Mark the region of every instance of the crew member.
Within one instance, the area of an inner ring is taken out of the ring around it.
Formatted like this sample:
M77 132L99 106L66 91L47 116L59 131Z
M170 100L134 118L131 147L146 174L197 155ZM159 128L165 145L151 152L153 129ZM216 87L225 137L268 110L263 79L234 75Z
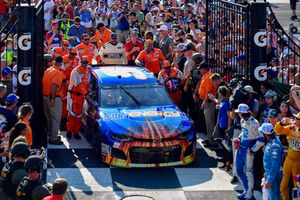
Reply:
M43 99L44 113L46 118L47 124L47 131L49 138L49 144L54 144L59 145L63 144L61 140L58 136L58 132L61 120L62 107L63 87L64 75L61 69L63 58L60 56L55 59L55 64L51 67L46 70L43 77L42 83L43 89L42 88L43 95Z
M289 139L289 146L286 158L285 159L283 167L283 177L280 188L281 194L283 200L288 200L289 198L289 181L291 177L300 174L300 166L299 162L300 158L300 140L299 136L300 132L299 130L300 124L300 113L297 113L299 114L293 116L297 119L295 121L289 118L284 118L279 122L276 123L275 127L275 131L277 135L286 135ZM296 183L294 180L294 187L296 187Z
M78 53L79 58L82 59L83 56L87 56L88 60L88 64L91 64L93 59L97 59L98 51L98 50L94 44L90 43L90 39L88 34L83 34L82 37L82 42L78 45L76 46Z
M235 157L236 174L242 184L244 188L244 192L237 196L238 199L244 199L249 200L253 198L254 177L253 174L253 165L254 153L260 149L264 144L264 138L263 134L258 132L258 128L260 127L259 122L253 117L251 115L248 105L244 104L239 104L238 109L235 110L236 114L237 112L241 118L241 127L242 131L240 135L238 136L239 144Z
M73 47L69 50L69 54L64 56L63 59L63 71L65 75L65 81L63 85L63 91L62 110L62 120L66 119L68 114L67 107L67 93L70 77L71 72L79 63L79 59L77 55L77 49Z
M180 104L180 88L184 81L184 77L182 72L175 68L171 66L170 62L167 60L165 60L164 63L164 69L160 71L160 72L158 75L158 80L159 80L161 84L163 84L171 97L176 105L179 106Z
M113 33L112 32L110 42L105 43L101 48L99 52L99 54L103 63L106 64L127 64L127 61L124 49L124 45L122 43L118 42L117 34Z
M67 127L67 138L71 139L71 138L73 134L74 138L79 140L82 138L79 134L82 122L81 120L82 118L82 109L84 101L85 96L89 91L90 71L88 68L88 58L87 56L83 56L81 60L81 64L74 69L71 73L70 79L70 83L68 88L67 101L68 118Z
M63 40L62 43L62 47L57 47L53 48L53 50L52 54L54 59L59 56L63 57L64 56L68 54L69 41L65 40Z
M90 42L97 42L97 45L98 49L102 49L100 48L106 43L110 41L112 31L109 29L105 27L104 23L100 22L97 26L97 31L94 36L90 38Z
M161 50L157 48L153 48L153 42L151 39L147 39L146 42L146 49L140 52L138 56L135 61L136 65L140 66L144 65L149 71L153 72L156 77L157 77L161 69L161 64L164 60L164 58Z
M283 147L278 137L275 135L274 128L271 123L265 123L257 130L260 132L264 135L266 139L266 143L264 151L264 156L263 160L265 173L265 178L266 180L265 187L268 191L270 200L277 200L281 199L280 196L280 185L282 178L282 170L281 168L284 157Z

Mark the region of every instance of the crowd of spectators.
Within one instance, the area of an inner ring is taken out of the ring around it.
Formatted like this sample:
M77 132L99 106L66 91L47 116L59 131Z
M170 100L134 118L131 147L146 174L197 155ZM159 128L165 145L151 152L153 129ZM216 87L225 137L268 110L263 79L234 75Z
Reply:
M285 38L273 33L271 21L267 24L268 34L267 38L268 68L260 72L267 75L267 80L262 82L259 89L245 83L249 74L247 58L247 37L243 37L247 24L243 23L244 16L239 14L228 17L225 12L209 13L206 20L206 4L204 0L191 1L187 0L151 1L144 0L130 1L120 0L78 1L45 0L44 8L45 32L44 52L47 56L43 86L44 106L46 113L49 143L62 145L58 130L61 123L61 130L66 128L68 138L79 139L81 109L79 96L88 94L88 84L89 64L127 64L145 67L156 75L159 81L166 89L177 106L191 117L198 133L204 133L207 139L202 142L206 148L213 148L221 145L224 149L223 153L224 169L232 174L232 184L239 180L244 184L240 164L235 171L235 155L238 151L234 139L245 133L244 121L250 120L256 127L253 134L264 134L264 147L254 149L253 155L256 161L250 171L254 173L255 183L260 182L267 167L263 163L264 148L268 148L268 141L278 136L286 154L284 164L282 160L276 161L279 166L284 166L283 174L285 175L281 184L273 184L269 174L265 174L265 188L269 189L273 187L275 192L281 187L282 199L288 200L290 186L296 187L296 183L300 173L298 166L290 168L291 163L300 162L299 138L291 140L293 133L284 130L288 128L299 134L298 128L300 107L300 83L298 51L289 47L289 41ZM19 110L19 116L15 114L18 101L17 90L17 35L9 35L1 34L1 97L3 105L0 110L6 125L3 129L4 137L2 157L8 156L16 140L25 142L30 148L32 144L30 118L34 111L30 105L23 105ZM276 82L292 86L288 93L278 93ZM245 188L245 192L239 198L251 198L252 188ZM206 39L209 40L209 60L204 60ZM0 0L0 24L6 19L3 13ZM76 85L76 73L85 74ZM62 91L51 90L52 83L57 84ZM69 108L70 101L77 103L78 108ZM295 177L294 185L288 182L291 177ZM244 103L248 105L248 110L239 106ZM70 127L70 121L79 127ZM29 156L22 154L23 162ZM205 28L207 20L209 28ZM83 88L77 88L80 83ZM12 157L8 162L14 162ZM51 111L57 115L52 116ZM61 184L65 186L64 180Z

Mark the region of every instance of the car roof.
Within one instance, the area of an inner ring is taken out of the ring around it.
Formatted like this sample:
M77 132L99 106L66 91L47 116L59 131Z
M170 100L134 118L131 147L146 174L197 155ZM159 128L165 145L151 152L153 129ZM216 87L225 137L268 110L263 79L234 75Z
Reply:
M93 67L93 73L98 77L100 85L101 84L132 84L152 84L157 83L157 79L154 77L153 73L142 67L124 66L104 66L100 67Z

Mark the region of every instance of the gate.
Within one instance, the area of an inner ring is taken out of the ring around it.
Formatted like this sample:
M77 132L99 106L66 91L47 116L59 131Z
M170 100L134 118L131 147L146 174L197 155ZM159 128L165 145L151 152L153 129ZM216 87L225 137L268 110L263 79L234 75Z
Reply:
M249 71L250 53L249 36L250 32L249 31L249 4L242 5L219 0L207 0L206 25L206 60L212 65L212 71L222 74L225 81L229 81L232 77L243 78L248 82L250 80Z

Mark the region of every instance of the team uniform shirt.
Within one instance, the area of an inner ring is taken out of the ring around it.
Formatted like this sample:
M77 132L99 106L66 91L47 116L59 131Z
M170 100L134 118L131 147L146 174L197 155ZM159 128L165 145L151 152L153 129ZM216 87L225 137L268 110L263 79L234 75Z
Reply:
M123 44L118 42L116 45L114 45L109 42L107 43L105 43L101 48L99 52L99 54L101 58L103 63L108 64L127 64L127 61L125 53Z
M53 48L53 50L52 55L54 59L59 56L63 57L64 56L68 54L69 53L68 49L65 49L65 50L61 47L55 47L57 48Z
M52 66L45 71L42 81L42 91L44 96L49 96L51 95L52 85L53 83L57 85L57 88L55 96L58 97L63 97L63 92L62 85L64 77L63 73L62 73L58 67L54 66Z
M125 52L129 52L135 47L139 47L139 51L136 51L131 54L132 55L127 56L127 60L129 61L134 60L138 57L140 51L141 52L143 49L143 43L139 40L136 41L136 44L133 44L132 40L130 40L126 42L124 48L125 48Z
M63 68L66 78L66 79L70 80L70 75L73 69L79 65L79 60L76 56L72 61L69 56L70 55L67 55L63 56L63 61L64 65Z
M97 59L96 58L98 54L98 49L95 47L96 46L90 43L87 45L86 45L82 43L80 43L80 44L76 46L76 47L78 51L78 55L80 59L84 56L87 56L88 58L89 64L91 64L93 59Z
M89 70L84 68L80 65L79 65L71 72L69 88L67 89L72 93L80 95L85 95L88 93L89 89L90 76L90 72Z
M283 126L282 126L279 121L278 124L277 122L274 129L277 135L286 135L289 139L289 147L287 155L290 159L295 160L300 160L300 134L299 127L293 125Z
M202 77L200 86L198 91L199 97L202 101L205 99L208 94L209 93L213 93L211 94L216 95L216 89L213 84L211 79L210 78L212 74L210 71L208 72Z
M97 46L99 50L105 43L106 43L110 41L110 36L112 32L110 29L104 28L106 29L102 32L104 33L102 33L98 31L96 33L94 37L93 38L97 40Z
M172 68L169 74L167 74L166 70L163 69L158 75L158 79L161 84L165 84L168 80L175 79L180 80L178 84L178 88L175 89L180 89L181 80L182 82L184 79L183 73L179 70L175 68Z
M164 58L161 50L156 48L153 48L152 51L145 50L141 51L137 58L140 62L144 63L145 67L150 71L156 74L158 74L159 73L161 69L160 68L160 62L163 62L164 60Z

